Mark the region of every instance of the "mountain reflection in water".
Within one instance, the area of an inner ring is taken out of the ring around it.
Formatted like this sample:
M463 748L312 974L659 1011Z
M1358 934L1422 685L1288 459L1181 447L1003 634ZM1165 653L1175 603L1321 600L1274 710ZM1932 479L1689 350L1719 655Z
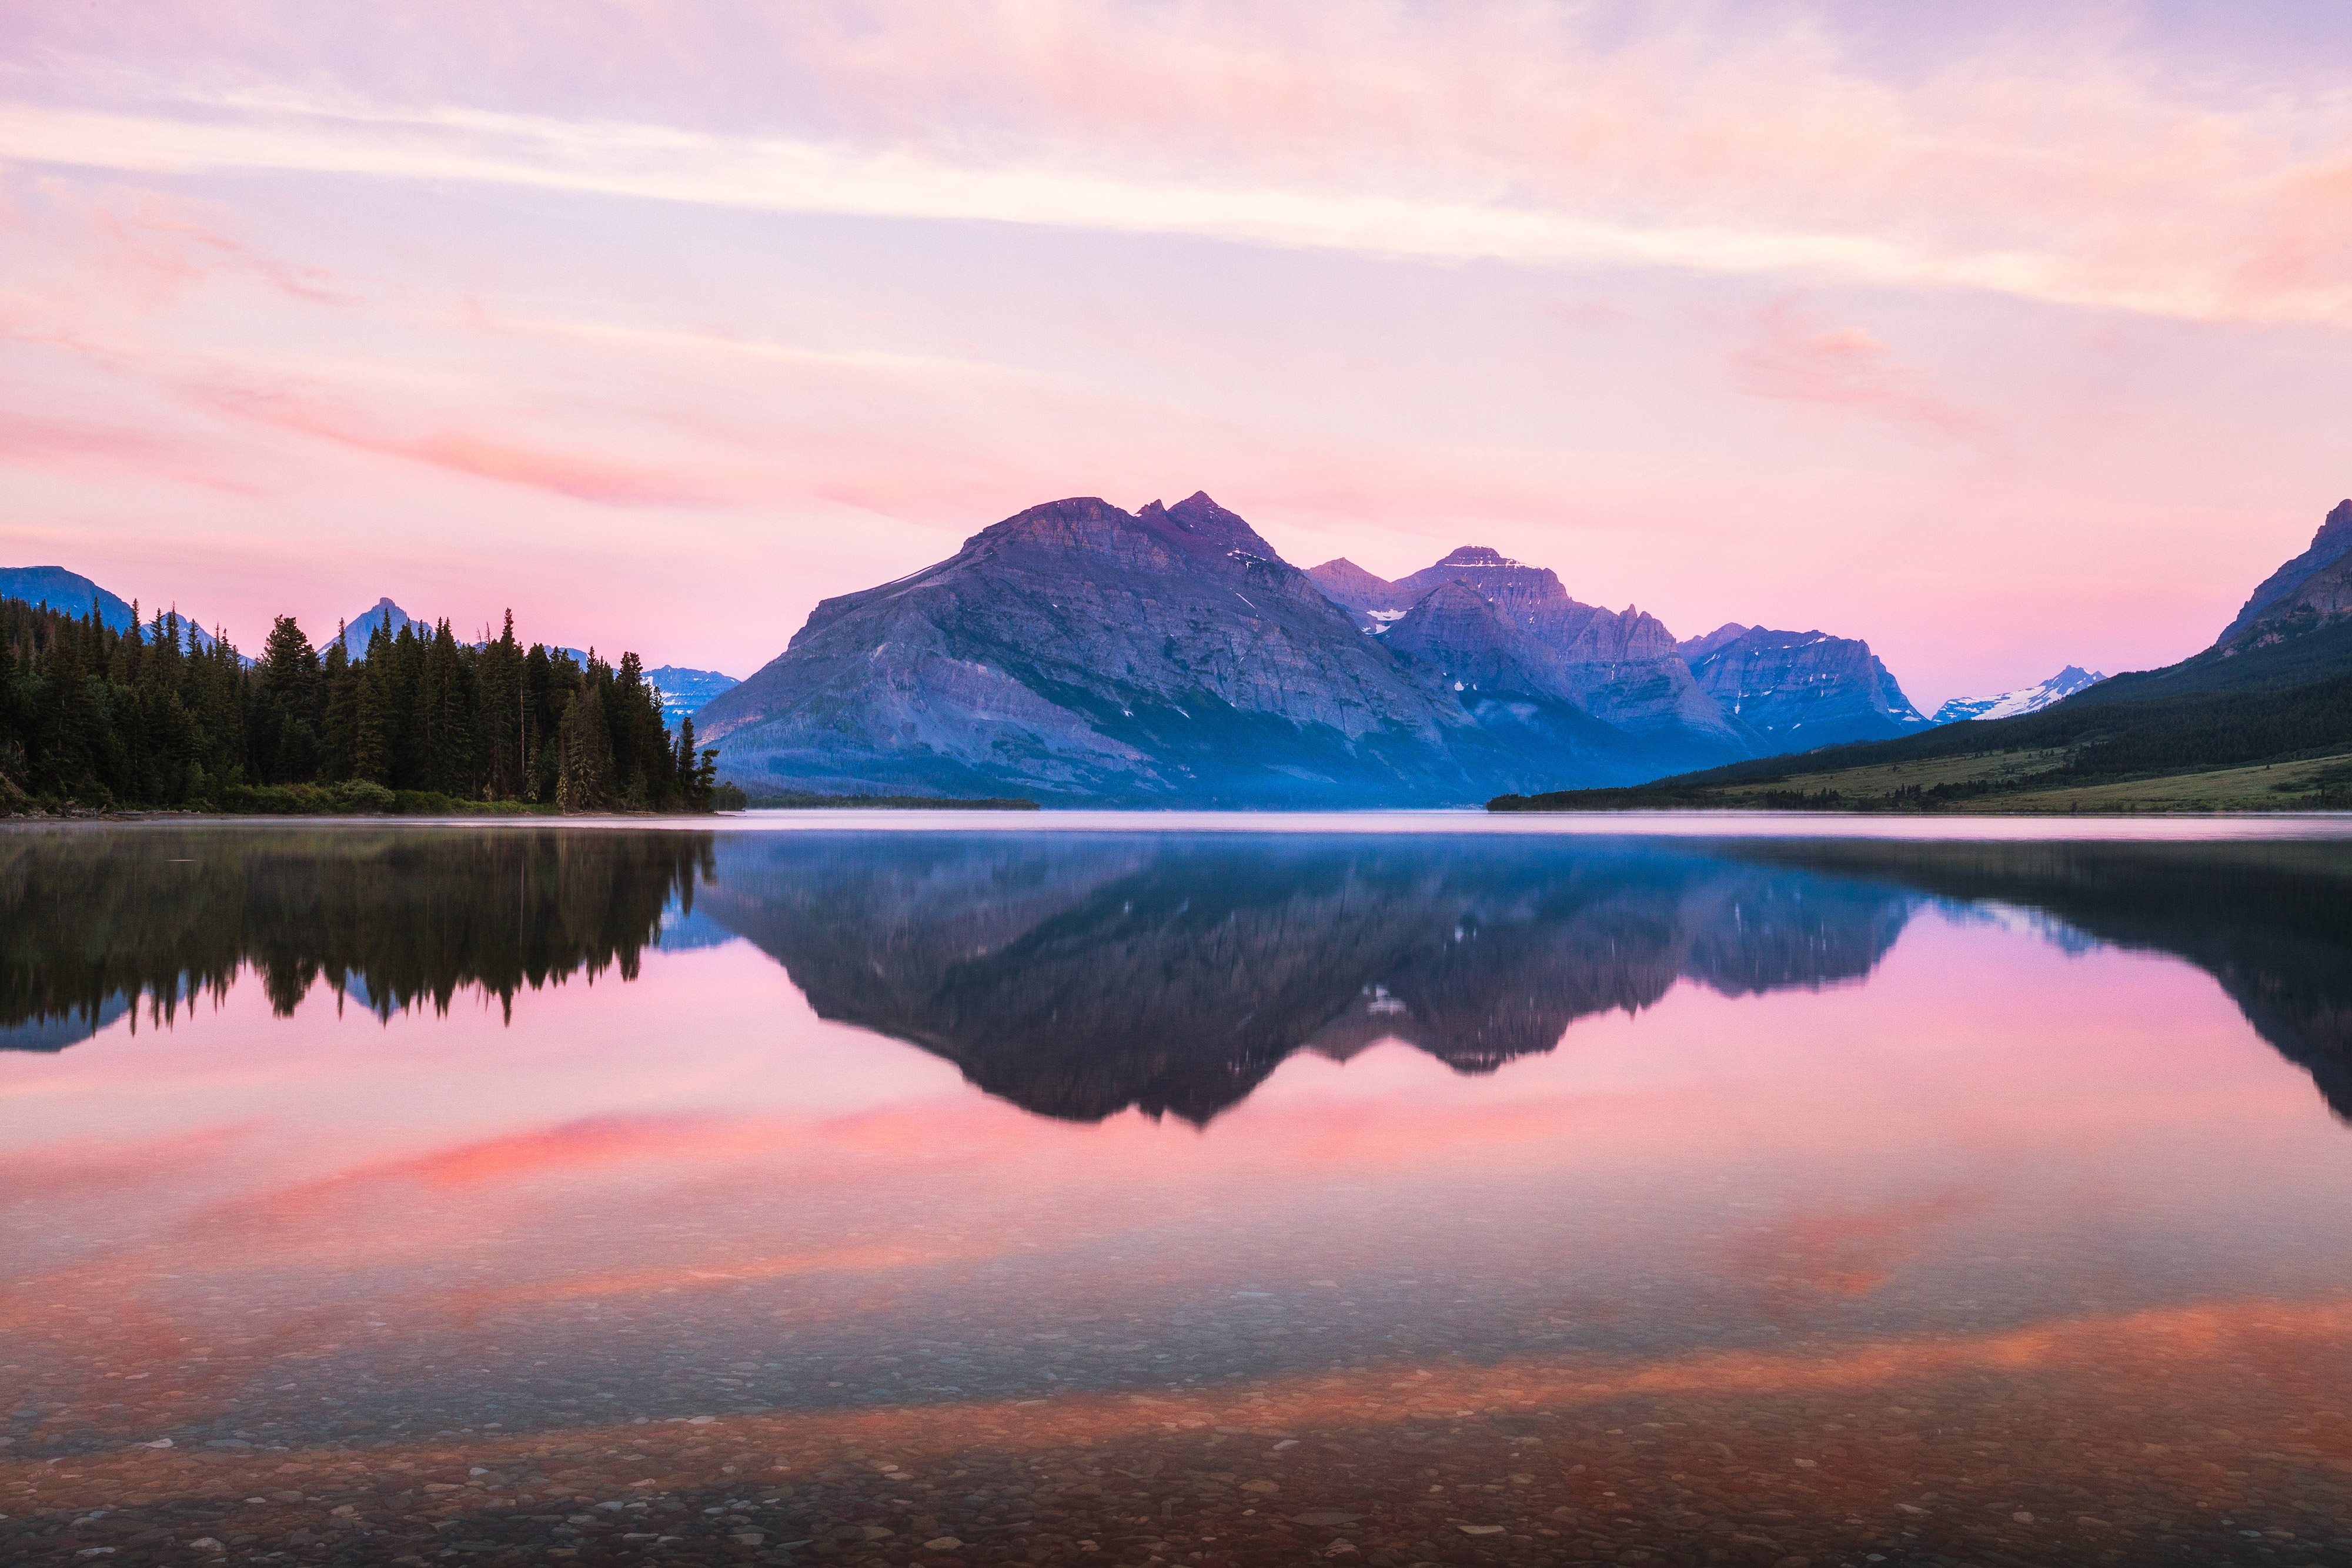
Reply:
M0 845L0 902L10 935L0 958L0 1047L59 1050L143 1001L154 1020L252 966L281 1014L321 982L383 1015L475 990L510 1009L517 993L614 967L627 980L668 920L699 910L688 946L732 932L780 962L819 1015L915 1044L954 1062L975 1085L1044 1115L1093 1122L1130 1107L1206 1124L1302 1049L1341 1061L1379 1040L1402 1040L1468 1073L1553 1048L1578 1019L1652 1007L1682 981L1732 998L1864 980L1925 902L2033 911L2057 937L2170 954L2211 973L2264 1040L2309 1072L2337 1115L2352 1120L2352 851L2344 843L2008 843L1750 839L1719 841L751 833L389 829L28 835Z
M379 826L41 828L0 837L0 1562L625 1562L1246 1568L1312 1559L1383 1568L1562 1568L1571 1563L2345 1562L2352 1450L2352 1148L2305 1085L2345 1107L2348 865L2334 843L2039 844L1396 834Z
M1292 1052L1306 1048L1340 1060L1386 1037L1409 1041L1463 1071L1486 1072L1516 1057L1552 1049L1578 1018L1648 1007L1685 978L1731 997L1862 978L1884 956L1919 898L1898 888L1625 845L1569 848L1523 842L1139 841L928 840L731 841L704 910L780 961L819 1014L920 1045L957 1063L976 1085L1045 1114L1094 1121L1130 1106L1203 1123L1244 1097Z

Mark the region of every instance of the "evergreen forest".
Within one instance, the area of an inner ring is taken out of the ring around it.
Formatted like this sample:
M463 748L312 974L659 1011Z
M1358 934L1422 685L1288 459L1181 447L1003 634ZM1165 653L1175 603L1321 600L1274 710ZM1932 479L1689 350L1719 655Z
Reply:
M690 720L672 740L635 653L614 664L516 641L510 612L499 637L476 645L458 641L445 620L429 633L376 629L355 661L340 637L320 654L291 617L277 618L258 660L246 662L228 643L196 648L172 613L121 629L16 599L0 599L0 812L45 809L172 808L249 812L506 810L704 812L737 792L715 782L716 751L697 751Z

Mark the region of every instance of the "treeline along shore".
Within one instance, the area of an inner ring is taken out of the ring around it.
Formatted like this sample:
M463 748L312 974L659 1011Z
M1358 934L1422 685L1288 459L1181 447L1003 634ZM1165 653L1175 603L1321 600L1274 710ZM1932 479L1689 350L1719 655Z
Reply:
M731 803L734 791L716 782L715 751L698 751L690 721L672 739L635 653L613 664L516 640L510 612L499 637L476 645L459 642L445 620L429 635L377 629L355 661L340 637L321 655L290 616L276 619L259 660L247 663L225 641L199 647L170 612L122 629L16 599L0 599L0 812L78 809L177 809L248 813L634 810L688 814Z

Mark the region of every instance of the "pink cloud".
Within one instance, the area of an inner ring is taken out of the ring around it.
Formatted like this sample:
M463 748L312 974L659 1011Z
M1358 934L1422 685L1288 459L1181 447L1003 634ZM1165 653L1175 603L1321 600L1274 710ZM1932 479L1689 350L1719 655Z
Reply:
M1124 505L1205 486L1304 562L1342 553L1393 574L1472 539L1558 568L1580 598L1654 608L1677 631L1756 619L1867 635L1920 700L2015 686L2069 662L2140 667L2192 653L2346 488L2328 412L2352 394L2336 331L2352 318L2352 112L2318 61L2287 79L2099 17L2040 15L1905 50L1903 24L1848 32L1837 14L1378 7L1336 11L887 3L787 14L697 3L585 12L525 0L498 21L428 0L394 18L249 0L186 18L20 5L9 26L38 79L4 105L13 162L0 176L0 366L26 426L0 438L16 531L231 616L249 643L277 609L331 617L394 583L476 620L528 580L571 632L742 673L781 649L813 601L936 560L972 530L1041 498L1095 492ZM648 564L637 531L662 507L680 549ZM792 171L831 160L856 168L807 199ZM825 207L843 193L886 202L887 222ZM1945 543L1963 526L1985 549L1958 559Z
M606 506L707 506L717 499L706 486L687 479L672 464L620 461L446 429L408 436L377 428L371 416L330 400L288 391L216 384L189 390L205 406L250 423L296 432L356 450L407 460L470 476L534 488Z
M1802 320L1794 305L1780 300L1759 313L1759 339L1736 351L1732 359L1733 383L1743 392L1756 396L1852 408L1885 418L1925 424L1949 435L1975 434L1984 428L1982 420L1926 390L1919 376L1898 363L1887 345L1860 328L1818 329Z
M214 455L196 443L152 432L47 418L0 409L0 461L61 469L86 476L118 478L127 471L173 480L237 496L260 497L267 493L262 486L219 471Z

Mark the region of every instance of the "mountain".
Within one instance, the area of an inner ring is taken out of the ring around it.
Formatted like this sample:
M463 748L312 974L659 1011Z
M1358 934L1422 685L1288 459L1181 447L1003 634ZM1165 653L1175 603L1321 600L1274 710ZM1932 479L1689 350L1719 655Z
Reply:
M2258 587L2231 623L2217 637L2214 647L2226 647L2239 643L2259 620L2264 619L2313 577L2352 553L2352 499L2345 499L2328 513L2308 549L2283 565Z
M1699 649L1688 666L1697 685L1738 719L1762 732L1773 743L1759 751L1796 751L1853 741L1888 738L1925 727L1931 722L1916 709L1865 641L1831 636L1817 630L1803 632L1727 626L1685 646Z
M1523 565L1486 546L1460 548L1430 567L1391 583L1340 558L1310 570L1308 574L1326 595L1355 614L1362 629L1382 635L1427 594L1448 582L1465 585L1488 601L1523 632L1555 653L1562 678L1560 695L1611 726L1652 739L1655 749L1692 761L1756 755L1769 749L1755 731L1735 720L1695 682L1666 627L1632 605L1618 613L1571 598L1553 570Z
M1445 804L1475 800L1486 779L1636 779L1657 771L1643 739L1564 714L1528 724L1445 677L1446 659L1402 656L1376 639L1238 517L1199 492L1171 508L1155 501L1132 515L1093 497L1037 506L975 534L952 559L878 588L824 601L775 661L704 706L697 727L719 745L721 770L743 783L785 782L809 791L999 795L1138 804L1299 807ZM1425 653L1441 643L1433 612Z
M695 713L709 698L737 684L736 679L722 673L670 665L644 670L645 679L663 692L665 720L674 727L677 719ZM363 659L371 635L380 624L395 638L404 627L413 627L419 637L432 637L437 623L428 619L415 617L388 597L380 597L376 603L346 622L342 641L351 659ZM549 653L567 655L584 667L590 655L584 650L550 644ZM325 639L319 644L321 653L334 643Z
M1499 796L1489 807L1505 810L1583 810L1652 808L1781 808L1914 810L1955 808L2004 811L2341 810L2352 803L2352 501L2333 508L2310 549L2268 577L2220 643L2173 665L2098 680L2071 667L2056 680L2082 674L2092 683L2039 709L1933 726L1927 732L1662 778L1633 789L1562 789L1531 798ZM1740 648L1752 632L1722 643L1699 661L1700 669Z
M2110 704L2198 695L2283 692L2352 673L2352 499L2330 509L2308 549L2267 577L2214 645L2176 664L2156 670L2122 674L2072 699L2077 704Z
M2352 554L2345 554L2303 577L2293 587L2268 601L2235 637L2219 645L2232 654L2288 643L2352 618Z
M2036 712L2106 679L2105 675L2070 665L2054 675L2033 685L1977 699L1951 698L1933 715L1930 723L1937 725L1984 719L2000 719Z
M665 723L674 728L679 719L696 715L709 699L740 683L736 678L719 672L668 665L645 670L645 679L662 693Z
M131 604L86 577L57 566L0 568L0 597L11 597L79 615L95 608L102 623L117 631L128 630L139 617ZM213 647L216 639L192 618L183 615L181 619L181 646Z
M1686 662L1694 663L1698 660L1754 630L1760 630L1737 622L1727 622L1714 631L1698 637L1685 640L1677 644L1677 650Z
M1383 646L1455 698L1487 734L1507 747L1577 761L1580 772L1624 775L1629 759L1643 775L1673 768L1685 750L1672 740L1636 735L1605 722L1580 705L1575 672L1557 652L1519 627L1498 607L1465 582L1448 580L1434 588L1387 628Z
M388 597L380 597L374 605L347 620L341 640L349 658L355 662L364 658L369 640L379 626L395 639L404 627L415 626L419 636L431 636L435 631L433 623L414 618ZM321 638L318 645L321 653L333 645L332 641Z

